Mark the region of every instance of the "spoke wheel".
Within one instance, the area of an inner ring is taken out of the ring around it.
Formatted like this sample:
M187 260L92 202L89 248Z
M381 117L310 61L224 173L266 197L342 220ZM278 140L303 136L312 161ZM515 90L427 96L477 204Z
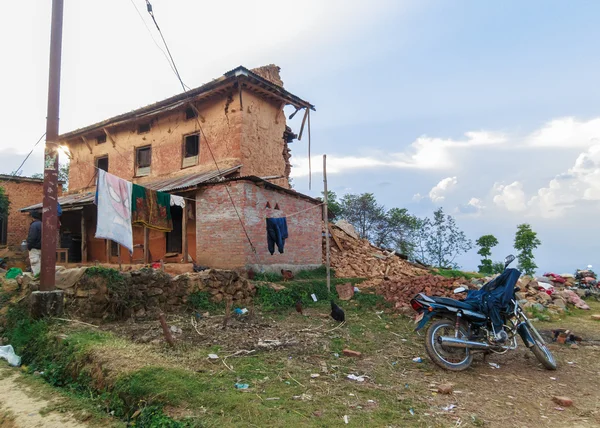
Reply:
M427 332L425 345L428 355L436 364L445 369L453 371L461 371L467 369L471 364L473 359L473 355L467 348L461 348L449 347L441 344L440 339L443 336L448 337L455 337L455 323L447 319L442 319L436 321L431 324ZM468 340L468 335L466 329L460 325L458 339Z

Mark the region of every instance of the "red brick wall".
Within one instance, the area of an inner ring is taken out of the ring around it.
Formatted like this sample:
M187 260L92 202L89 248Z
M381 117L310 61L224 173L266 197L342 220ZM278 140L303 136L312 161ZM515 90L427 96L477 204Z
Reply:
M254 265L280 265L291 266L320 265L322 261L321 209L311 202L280 191L262 188L249 181L236 181L229 184L229 189L252 242L257 252L253 253L228 196L223 184L206 187L197 193L197 251L198 263L211 267L232 268ZM309 210L287 218L289 237L285 243L284 253L280 254L276 249L273 256L268 252L266 234L266 218L285 216L308 209ZM272 209L265 208L268 201ZM276 204L281 209L275 210Z
M31 219L30 214L18 212L19 210L28 206L36 204L42 201L43 197L43 183L39 182L19 181L18 178L9 180L1 180L0 185L8 196L10 203L11 203L9 213L7 231L7 242L8 246L18 246L27 236ZM63 190L59 187L59 196Z

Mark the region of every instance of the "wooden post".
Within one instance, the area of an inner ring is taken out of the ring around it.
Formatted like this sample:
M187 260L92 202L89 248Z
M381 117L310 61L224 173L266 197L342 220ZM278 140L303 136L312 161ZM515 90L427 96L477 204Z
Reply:
M86 225L84 213L85 209L82 209L81 212L81 257L82 263L87 263L87 240Z
M182 213L182 247L183 259L183 263L188 263L188 246L187 231L188 207L186 202L183 208Z
M105 240L106 258L106 263L109 264L110 264L110 247L111 247L110 243L111 241L107 239Z
M117 248L118 261L119 267L119 271L123 270L122 269L121 251L120 249L121 247L120 243Z
M144 227L144 264L148 264L149 262L149 230L145 225Z
M170 347L174 347L175 345L174 341L169 328L167 325L164 314L160 312L159 317L159 321L163 330L163 332L166 341Z
M324 205L323 214L325 225L326 251L326 264L327 280L327 284L328 292L331 293L330 272L330 247L329 238L328 215L328 193L327 186L326 163L326 156L324 153L323 158L323 170L324 192Z

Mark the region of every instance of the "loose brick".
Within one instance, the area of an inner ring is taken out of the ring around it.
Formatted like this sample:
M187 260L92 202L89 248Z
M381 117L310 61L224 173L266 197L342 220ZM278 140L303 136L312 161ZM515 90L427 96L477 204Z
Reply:
M362 353L357 351L354 351L349 349L345 349L342 351L344 355L350 357L354 357L358 358L362 356Z
M573 405L573 400L567 397L563 396L556 396L551 399L554 401L554 402L564 407L569 407Z
M441 394L452 394L453 390L453 385L448 383L444 384L440 384L438 387L437 392Z

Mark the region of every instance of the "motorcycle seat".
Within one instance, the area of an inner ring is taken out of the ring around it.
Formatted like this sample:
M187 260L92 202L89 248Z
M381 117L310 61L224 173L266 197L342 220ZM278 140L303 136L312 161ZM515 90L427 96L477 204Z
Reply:
M467 303L453 299L444 297L430 297L437 303L438 303L463 309L471 310L473 311L477 309L473 307L473 306Z

